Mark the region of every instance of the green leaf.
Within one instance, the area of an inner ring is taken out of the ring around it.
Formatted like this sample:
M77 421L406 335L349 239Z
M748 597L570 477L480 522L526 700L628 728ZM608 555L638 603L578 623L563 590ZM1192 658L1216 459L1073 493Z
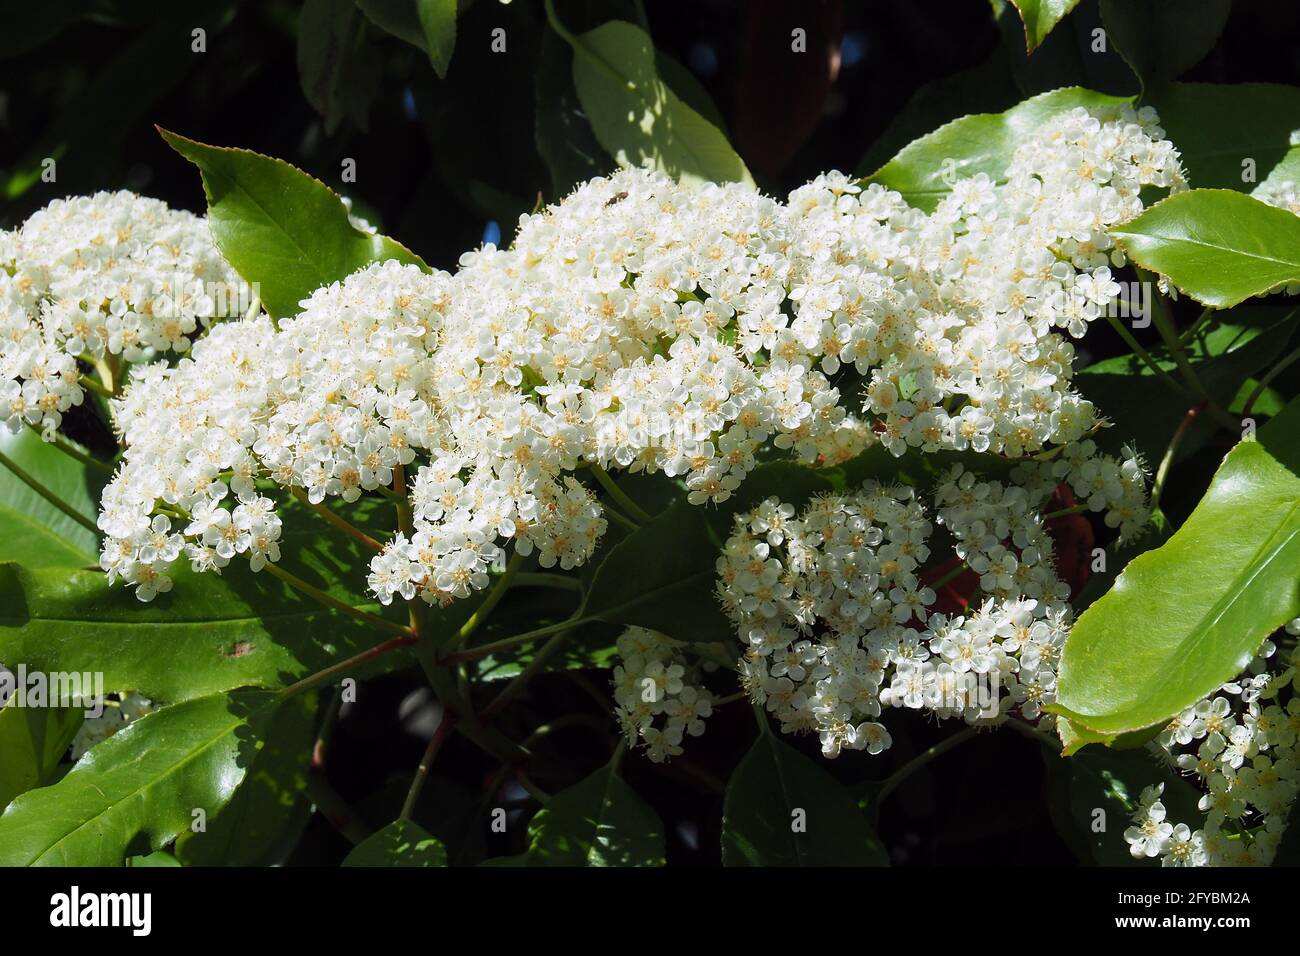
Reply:
M1156 82L1175 78L1201 61L1213 48L1231 13L1231 0L1100 0L1100 11L1108 38L1141 81L1144 88Z
M416 0L356 0L356 5L375 26L427 53L426 39L416 7Z
M722 859L724 866L888 866L888 856L855 801L831 774L765 729L730 777L725 796L722 829Z
M0 561L22 561L27 567L80 566L96 563L99 549L98 536L48 502L6 468L0 464ZM30 428L13 435L3 428L0 432L0 451L56 495L93 522L97 515L97 503L102 482L83 465L45 441Z
M1057 25L1035 50L1027 52L1025 23L1011 0L990 0L990 7L1017 85L1025 97L1068 87L1078 87L1124 95L1137 93L1139 85L1131 69L1113 49L1099 49L1097 30L1103 28L1096 2L1077 5L1071 15Z
M598 141L621 165L637 167L648 158L656 168L685 183L738 181L752 184L752 177L722 132L676 95L658 75L654 47L647 33L625 21L611 20L573 39L573 73L576 90Z
M1295 117L1300 115L1300 87L1264 83L1220 84L1196 83L1165 83L1148 90L1143 100L1156 109L1167 136L1178 148L1190 184L1199 188L1225 188L1250 192L1267 181L1300 180L1300 138Z
M657 630L680 641L701 642L734 639L734 631L714 596L715 565L718 549L703 508L681 500L612 547L592 580L581 616L616 624L637 625Z
M1071 601L1076 611L1080 613L1109 591L1118 575L1133 558L1166 542L1173 532L1163 511L1158 507L1152 513L1150 526L1136 539L1122 544L1117 541L1112 543L1107 550L1105 570L1091 573L1085 586Z
M1057 730L1062 746L1060 753L1062 757L1070 757L1086 746L1093 744L1098 744L1117 750L1129 750L1144 747L1161 733L1166 724L1156 724L1141 730L1118 734L1110 734L1098 733L1080 725L1075 724L1064 717L1057 717Z
M358 127L365 128L369 106L381 80L382 62L377 52L366 41L366 21L353 0L306 0L301 13L298 37L297 60L300 79L304 95L323 119L326 133L334 133L345 118L350 118Z
M446 76L456 39L456 26L457 4L456 0L417 0L417 12L430 60L437 75L441 78Z
M1131 221L1112 228L1111 233L1125 253L1139 265L1168 277L1181 291L1205 305L1223 309L1300 281L1300 217L1235 191L1219 189L1195 189L1164 199Z
M1027 51L1031 53L1040 46L1054 27L1078 4L1079 0L1011 0L1019 12L1024 25Z
M0 819L0 866L48 865L61 866L115 866L131 855L164 848L192 826L195 809L212 816L229 800L253 758L276 705L276 696L265 692L245 691L190 700L147 715L90 750L58 784L28 792L14 801Z
M670 89L688 106L725 135L727 131L725 119L703 85L688 68L659 49L656 49L655 60L657 72Z
M447 867L447 854L443 844L422 828L407 820L397 820L375 833L359 844L348 854L342 865L347 867Z
M147 855L128 857L125 862L127 866L133 867L156 868L178 868L182 866L181 862L173 855L165 851L158 851Z
M174 570L174 588L148 604L140 603L126 587L109 587L103 573L55 568L29 569L12 564L0 564L0 660L19 662L47 671L101 671L108 689L137 691L153 699L174 702L246 686L280 687L295 679L380 643L385 638L372 627L319 605L268 575L231 566L222 576L194 574L184 567ZM403 654L393 654L379 661L408 660ZM377 603L366 608L377 613Z
M83 721L83 710L67 707L19 707L16 697L0 709L0 809L6 807L18 795L47 783L64 756Z
M529 824L530 845L526 857L529 866L662 866L665 861L665 841L662 826L656 814L622 779L612 765L606 765L572 787L553 796Z
M1161 801L1166 806L1170 823L1186 823L1195 830L1203 815L1198 809L1199 791L1183 777L1164 766L1149 751L1138 749L1117 751L1087 748L1071 757L1063 757L1044 748L1044 759L1047 765L1049 791L1055 791L1053 819L1062 836L1082 857L1081 862L1107 866L1159 865L1159 859L1134 860L1123 834L1139 804L1140 793L1149 785L1164 784Z
M1050 708L1089 730L1110 734L1138 730L1165 721L1238 675L1269 634L1300 612L1300 412L1299 399L1259 431L1256 440L1241 441L1226 458L1198 506L1164 546L1133 559L1106 595L1094 603L1075 623L1062 654L1057 703Z
M902 194L909 204L928 212L933 210L957 180L984 173L995 182L1004 182L1006 170L1017 147L1053 116L1079 106L1106 114L1130 103L1129 98L1111 96L1076 87L1070 87L1035 96L1002 113L970 115L953 121L904 147L895 157L866 179L866 183L879 183Z
M278 864L305 828L311 816L311 802L305 793L313 740L316 696L305 694L286 701L274 714L265 733L265 745L256 752L229 804L214 817L210 816L203 832L186 831L177 841L174 853L186 866L261 866Z
M297 313L299 302L320 287L339 281L372 262L393 259L427 268L420 258L392 239L363 232L349 223L347 210L338 195L322 183L285 162L242 149L209 146L161 129L165 141L201 169L213 237L223 255L246 281L257 284L263 304L274 317Z

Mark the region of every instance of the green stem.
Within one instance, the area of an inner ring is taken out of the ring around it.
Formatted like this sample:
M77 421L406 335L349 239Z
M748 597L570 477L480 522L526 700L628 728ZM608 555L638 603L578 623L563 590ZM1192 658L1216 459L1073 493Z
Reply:
M1205 406L1203 402L1188 409L1172 437L1158 467L1152 488L1150 500L1150 506L1153 513L1157 507L1177 450L1189 429Z
M540 787L520 768L516 768L515 773L515 777L520 786L535 800L543 806L548 803L550 799L550 795Z
M969 739L977 732L977 728L969 726L922 752L885 779L876 795L875 802L878 806L899 786L918 770L922 768L938 757L955 748Z
M548 723L541 725L534 729L524 741L522 746L529 747L546 737L565 729L572 727L585 727L600 734L608 739L612 739L613 735L609 733L608 721L589 713L577 712L563 715ZM483 713L486 717L487 710Z
M331 826L354 845L359 844L371 835L371 830L362 823L354 810L345 802L328 782L322 773L313 771L307 775L307 790L313 804Z
M551 637L534 656L533 660L496 696L482 712L481 719L485 722L490 721L508 703L521 692L531 678L535 676L555 654L561 650L572 634L572 630L565 630Z
M1042 516L1044 522L1055 519L1072 515L1085 513L1090 510L1088 504L1079 504L1070 507L1051 512Z
M311 502L307 494L302 488L295 487L291 490L292 496L328 523L349 536L359 541L368 548L377 552L383 551L383 545L378 541L356 527L329 508L324 505Z
M1240 424L1227 415L1209 394L1188 358L1173 322L1168 313L1165 298L1153 292L1152 311L1154 324L1185 382L1191 395L1204 400L1211 414L1228 431L1239 431ZM1138 275L1153 283L1151 274L1139 268Z
M522 587L542 587L581 593L581 582L577 579L558 574L541 572L518 572L514 578L514 585Z
M627 76L623 75L602 57L589 48L583 41L565 28L556 15L553 0L544 0L544 8L548 25L571 46L575 53L584 57L600 70L620 88L635 92L637 88Z
M1119 318L1107 312L1106 318L1132 351L1163 381L1174 390L1187 397L1192 398L1187 389L1158 364L1150 354L1136 339Z
M624 492L620 489L611 476L601 467L593 461L590 466L592 473L614 501L618 503L624 512L640 525L652 521L652 516L643 509Z
M410 646L416 642L413 634L394 638L312 674L280 690L278 695L281 700L286 700L310 690L333 683L335 679L345 675L354 670L363 663L402 647Z
M20 480L56 508L98 537L99 531L94 521L82 514L61 498L47 488L5 454L0 451L0 463L10 471Z
M624 528L630 532L635 532L641 527L611 506L607 505L603 509L606 516L613 519Z
M1242 412L1243 417L1250 417L1254 405L1273 380L1286 369L1300 359L1300 347L1285 356L1266 373L1252 391L1244 404Z
M456 725L456 717L445 710L438 726L431 738L418 766L412 783L398 817L398 821L406 821L410 819L427 779L429 771L441 747Z
M406 493L404 470L403 466L399 464L393 470L394 475L392 488L397 512L399 531L409 539L412 535L413 529L411 509Z
M1040 730L1035 726L1022 719L1009 717L1004 725L1030 739L1035 740L1047 747L1059 751L1063 748L1061 742L1057 737Z
M114 470L113 465L96 458L80 450L56 432L49 443L65 454L83 464L111 475ZM35 426L29 424L30 428L39 435L42 434L40 429Z
M963 560L956 566L936 581L927 583L925 586L937 591L937 589L948 583L970 568Z
M411 628L401 626L371 613L355 607L313 586L274 563L268 562L265 569L288 584L326 606L339 611L382 630L413 639L415 635Z
M1194 321L1181 334L1180 339L1183 343L1187 343L1194 336L1196 332L1209 318L1212 314L1213 310L1207 306Z
M563 621L508 638L458 651L440 659L442 666L476 659L505 650L555 634L586 622L586 618L575 616Z
M439 659L437 647L425 636L414 645L414 652L432 688L446 710L457 717L456 730L485 752L503 762L515 765L525 763L530 757L528 751L494 729L483 725L475 714L471 701L460 693L455 675L451 668L454 655Z
M484 600L460 629L452 646L459 646L469 639L488 617L503 598L510 587L524 559L517 552L512 555L504 571Z

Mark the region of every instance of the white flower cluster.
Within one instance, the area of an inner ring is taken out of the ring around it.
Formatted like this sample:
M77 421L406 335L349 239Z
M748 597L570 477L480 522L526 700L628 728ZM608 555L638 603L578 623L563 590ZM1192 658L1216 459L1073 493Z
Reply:
M1286 180L1278 182L1267 182L1254 192L1253 196L1263 202L1291 212L1300 216L1300 187L1294 181Z
M1300 185L1290 179L1277 182L1264 182L1252 195L1261 201L1300 216ZM1286 284L1283 291L1288 295L1300 295L1300 281Z
M104 713L98 717L87 717L75 735L71 747L72 761L77 761L94 746L114 735L136 720L158 709L152 701L138 694L128 692L119 695L117 700L104 701Z
M1300 648L1279 656L1275 643L1267 640L1242 677L1177 716L1150 746L1172 766L1189 775L1204 790L1197 807L1204 816L1195 822L1170 822L1163 800L1163 785L1145 789L1130 827L1123 833L1134 858L1159 858L1165 866L1269 865L1276 853L1300 787ZM1290 635L1300 634L1300 618L1287 625ZM1281 657L1280 665L1270 667L1270 658Z
M1070 622L1069 587L1057 577L1042 510L1057 489L1056 471L1065 463L1066 481L1074 481L1083 470L1132 471L1136 490L1098 489L1103 506L1125 506L1144 491L1139 463L1091 457L1079 462L1073 449L1060 462L1017 465L1010 482L980 479L958 465L934 493L935 520L949 531L958 560L947 574L936 575L929 543L934 529L914 489L867 482L855 493L814 498L801 513L772 497L740 516L717 564L720 598L746 648L740 667L745 689L780 720L783 732L818 732L825 756L834 757L845 747L879 753L892 743L888 730L878 720L884 707L924 708L942 717L991 720L1014 709L1030 721L1043 716L1043 707L1054 700L1057 664ZM936 613L937 588L968 569L979 576L978 588L963 614Z
M928 218L903 207L898 196L869 189L857 198L830 198L817 182L791 196L791 204L826 206L823 213L810 212L804 226L822 236L823 260L836 263L849 250L858 261L877 262L887 275L882 298L850 322L835 314L821 334L843 345L839 358L870 374L866 409L884 420L881 438L892 451L912 447L990 450L1013 457L1080 438L1096 420L1093 406L1068 389L1074 348L1053 328L1081 337L1089 323L1113 306L1120 290L1109 269L1125 260L1106 230L1142 211L1141 188L1186 188L1176 151L1157 125L1153 110L1137 111L1122 109L1102 117L1078 108L1047 122L1037 136L1019 148L1001 186L982 174L959 181Z
M195 334L208 325L237 286L237 277L214 246L205 219L169 208L162 202L123 191L57 200L35 213L16 231L0 234L0 417L14 430L26 423L39 426L50 439L66 411L84 399L78 361L142 362L164 352L186 352Z
M712 715L713 696L699 681L695 669L681 652L684 643L642 627L630 627L620 636L616 644L622 663L614 668L613 683L617 717L629 743L642 743L651 762L661 763L684 752L681 745L685 736L699 737L705 732L704 720Z
M1072 348L1054 327L1077 334L1115 298L1106 262L1119 261L1104 230L1139 210L1142 185L1181 186L1177 157L1147 111L1096 116L1079 109L1055 119L1017 153L1004 186L980 177L962 181L932 215L909 208L900 195L831 173L792 193L784 205L738 183L692 190L648 170L627 170L583 184L561 204L521 219L514 246L466 253L455 276L384 262L317 292L278 331L261 319L220 328L173 369L149 369L116 406L117 425L127 439L126 466L106 493L104 566L150 595L166 586L166 568L184 548L198 568L219 568L236 552L271 561L276 534L255 479L305 491L312 502L380 489L407 465L414 524L373 559L368 583L377 596L444 603L483 586L506 546L567 569L586 561L606 526L602 508L574 473L587 465L681 477L692 503L724 502L770 446L810 464L839 464L880 440L892 450L972 449L1016 456L1079 440L1097 421L1091 405L1069 390Z

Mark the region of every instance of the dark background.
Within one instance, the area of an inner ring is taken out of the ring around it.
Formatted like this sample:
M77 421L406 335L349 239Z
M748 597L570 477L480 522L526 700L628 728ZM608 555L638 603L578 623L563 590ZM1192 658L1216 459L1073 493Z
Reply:
M353 198L356 210L436 266L454 270L458 255L485 240L508 242L519 214L561 198L574 181L613 166L598 154L588 169L552 169L539 151L538 122L556 119L557 91L573 103L566 48L547 32L540 2L480 0L463 5L449 75L440 81L420 51L364 22L349 55L348 115L328 130L300 82L297 47L300 4L287 2L48 0L0 4L0 227L11 228L54 197L125 187L201 213L204 201L197 172L156 135L154 123L207 143L248 148L288 160ZM644 9L657 49L687 67L717 105L729 136L763 188L779 196L827 168L869 173L912 139L961 114L1004 109L1030 94L1074 83L1113 93L1136 93L1137 84L1116 53L1091 54L1086 44L1098 20L1095 0L1086 0L1029 62L1014 10L995 20L985 0L938 2L749 2L649 0ZM1049 816L1044 756L1038 744L1008 732L975 739L911 778L884 806L879 829L896 864L1042 864L1074 861ZM378 827L394 817L436 717L436 706L415 676L393 675L368 685L362 705L345 708L329 749L328 778L367 826ZM722 708L684 756L661 768L634 754L625 761L626 778L660 813L668 832L670 864L717 863L722 784L754 735L754 722L744 702ZM484 795L498 767L462 739L452 738L441 756L416 818L448 842L454 860L519 851L523 821L536 807L517 786ZM608 715L604 672L542 674L513 709L504 730L516 739L559 714L589 714L538 745L540 786L558 790L607 760L614 726ZM1238 0L1216 50L1183 79L1300 83L1300 4ZM849 753L826 767L850 785L881 778L953 730L909 713L889 716L896 747L881 758ZM350 844L317 814L289 862L336 863ZM630 1L557 0L558 15L574 32L613 17L637 19ZM1167 510L1186 514L1224 450L1213 445L1185 466L1189 479L1169 487ZM511 837L481 838L482 805L513 807ZM1127 351L1104 326L1089 334L1080 360ZM808 54L790 53L790 30L808 30ZM40 160L57 158L57 183L39 182ZM505 27L507 53L490 53L489 32ZM207 28L207 53L190 51L191 29ZM357 182L339 182L343 159L356 159Z

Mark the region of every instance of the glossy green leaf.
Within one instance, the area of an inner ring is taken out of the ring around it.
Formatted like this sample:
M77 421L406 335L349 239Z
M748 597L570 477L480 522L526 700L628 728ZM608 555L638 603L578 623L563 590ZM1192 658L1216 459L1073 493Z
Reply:
M1162 722L1238 675L1269 634L1300 612L1300 401L1294 401L1251 440L1242 441L1229 453L1193 514L1163 546L1133 559L1106 595L1094 603L1075 623L1063 652L1055 710L1088 730L1105 733L1134 731Z
M1079 0L1011 0L1023 20L1027 51L1032 52L1041 45L1053 28L1078 4Z
M457 0L416 0L417 12L429 57L435 71L440 78L446 76L456 39Z
M1200 83L1166 83L1148 89L1143 100L1156 109L1167 137L1177 146L1190 184L1198 188L1224 188L1250 192L1267 181L1300 180L1300 135L1295 117L1300 116L1300 87L1265 83L1218 84Z
M18 707L16 697L0 709L0 809L4 808L18 795L47 783L64 756L83 721L83 710L66 707Z
M274 317L296 313L299 302L318 288L340 280L372 262L393 259L426 267L420 258L392 239L363 232L349 222L347 210L339 196L324 184L287 163L248 150L209 146L166 131L160 131L170 146L201 169L213 238L224 256L246 281L257 284L264 306Z
M1080 105L1104 114L1130 102L1128 98L1111 96L1072 86L1035 96L1002 113L970 115L953 121L909 144L866 180L898 191L912 205L925 211L932 211L957 180L984 173L995 182L1005 181L1005 172L1017 147L1051 117Z
M0 819L0 866L48 865L61 866L119 866L127 856L164 848L192 826L196 809L213 816L227 803L254 757L276 705L275 695L257 691L244 691L190 700L147 715L91 749L59 783L26 793L13 802Z
M593 578L582 614L583 618L652 628L679 640L701 642L734 639L734 631L714 596L715 564L718 551L704 508L682 500L620 541L609 552Z
M525 862L531 866L660 866L664 864L665 841L662 825L654 811L634 792L611 765L606 765L574 786L553 796L529 824L530 843Z
M725 866L888 866L888 856L864 815L848 792L827 771L770 732L762 732L731 776L725 795L722 830L722 859Z
M311 802L305 791L314 735L316 697L306 693L285 702L273 716L265 732L264 745L256 752L231 800L220 812L208 819L205 831L187 831L176 841L175 854L186 866L256 866L277 864L300 835L311 817Z
M612 20L574 38L573 75L577 93L599 143L622 165L636 167L648 158L655 167L681 181L691 183L740 181L752 184L752 177L722 132L679 97L658 75L653 43L643 30L625 21Z
M374 25L389 34L399 38L427 53L426 39L420 20L416 5L416 0L355 0L356 5Z
M1080 87L1123 95L1136 94L1141 87L1131 69L1112 48L1102 49L1098 41L1102 25L1098 8L1095 2L1078 5L1032 52L1026 49L1026 33L1024 21L1011 0L989 0L989 5L1010 64L1010 69L1023 96L1031 96L1067 87Z
M1141 80L1144 86L1176 77L1197 64L1212 50L1228 19L1231 9L1231 0L1100 0L1100 10L1108 39Z
M0 560L22 561L27 567L80 566L97 563L99 546L97 535L46 500L4 466L0 464ZM96 476L88 475L86 467L42 439L29 428L14 434L0 428L0 452L91 521L96 519L99 490L103 483Z
M360 843L348 854L342 865L346 867L445 867L447 863L447 853L442 843L418 825L406 820L399 820L390 824Z
M224 575L196 574L183 567L174 570L174 589L144 605L123 585L110 588L103 573L57 568L29 569L13 564L0 564L0 661L20 661L45 671L103 671L107 689L137 691L153 699L174 702L243 686L276 687L382 642L388 635L299 595L275 578L231 566ZM379 661L408 659L399 653Z
M1138 806L1141 793L1148 786L1163 784L1162 800L1171 823L1185 823L1196 830L1205 816L1196 808L1200 793L1189 781L1160 763L1155 756L1143 749L1115 751L1089 747L1068 758L1044 749L1044 759L1047 765L1049 795L1053 800L1053 819L1063 838L1081 857L1081 862L1106 866L1159 865L1159 859L1134 860L1123 834Z
M1112 228L1111 233L1128 256L1139 265L1168 277L1178 289L1205 305L1223 309L1300 281L1300 217L1235 191L1217 189L1196 189L1167 198L1128 222Z

